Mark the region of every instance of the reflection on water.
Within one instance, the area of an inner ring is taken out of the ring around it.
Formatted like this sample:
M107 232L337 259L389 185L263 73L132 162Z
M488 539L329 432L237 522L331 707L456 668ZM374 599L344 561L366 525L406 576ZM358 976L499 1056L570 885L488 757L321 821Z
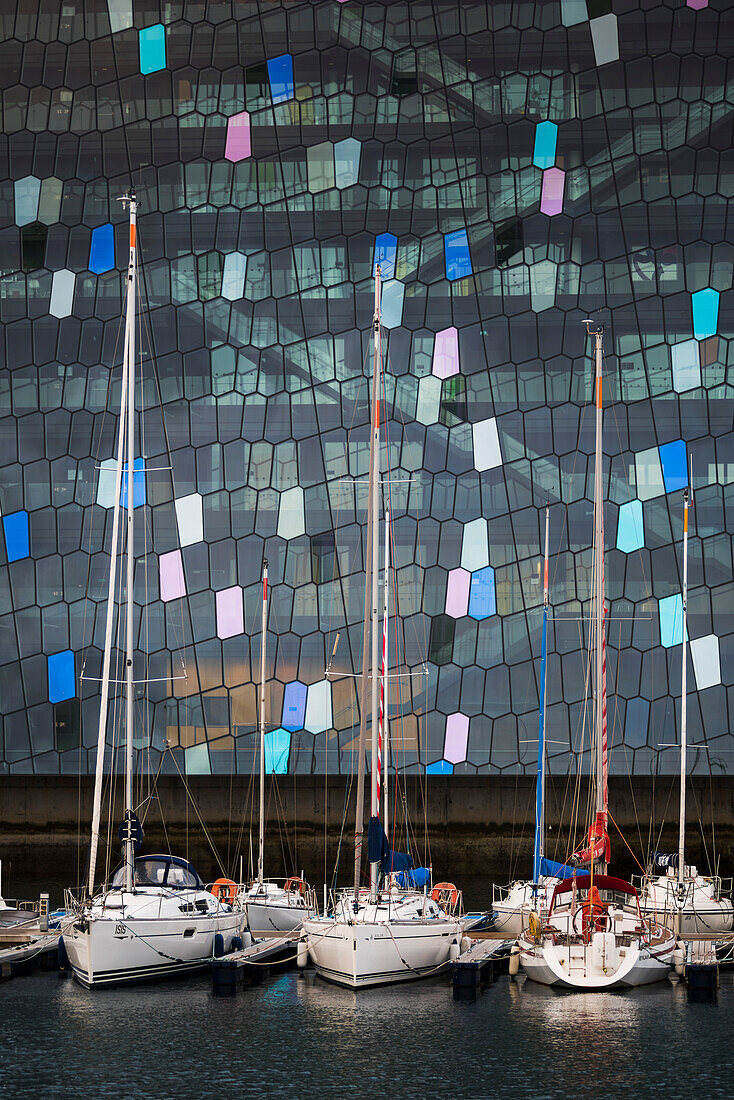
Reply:
M46 973L0 985L0 1082L12 1097L76 1097L82 1085L96 1097L110 1092L120 1098L188 1100L214 1094L248 1098L340 1097L350 1089L398 1098L451 1097L461 1100L570 1100L575 1097L686 1100L699 1095L708 1099L732 1096L730 1044L734 978L723 974L718 1005L689 1005L684 987L668 983L624 993L560 994L536 984L502 978L475 1002L454 1002L445 979L354 992L324 983L311 972L289 971L231 999L212 999L208 977L120 990L90 991Z

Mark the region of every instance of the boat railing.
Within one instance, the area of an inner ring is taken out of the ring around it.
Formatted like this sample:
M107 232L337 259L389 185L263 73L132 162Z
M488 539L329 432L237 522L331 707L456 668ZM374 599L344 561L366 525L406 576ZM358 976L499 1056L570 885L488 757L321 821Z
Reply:
M679 898L678 880L674 877L666 877L663 884L660 880L663 876L640 875L632 875L631 882L641 895L647 882L654 882L658 889L665 887L665 900L663 904L666 908L669 901L673 908L678 906ZM717 876L701 876L699 880L686 880L684 898L688 897L694 886L694 881L711 882L715 899L731 898L734 890L734 878Z
M504 885L493 883L492 904L494 905L506 901L509 895L511 888L511 884Z

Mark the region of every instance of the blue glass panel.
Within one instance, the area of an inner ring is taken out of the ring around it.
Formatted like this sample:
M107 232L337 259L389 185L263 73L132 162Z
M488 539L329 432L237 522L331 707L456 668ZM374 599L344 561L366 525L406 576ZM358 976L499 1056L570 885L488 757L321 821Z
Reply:
M137 457L134 461L133 486L133 502L134 508L138 508L146 503L145 459ZM123 469L120 499L120 507L127 508L127 463L125 463Z
M285 54L267 61L267 65L273 105L295 97L293 70L293 62L291 54Z
M699 340L716 334L718 322L719 292L713 289L708 288L692 294L692 302L694 337Z
M426 766L426 774L453 775L453 765L445 760L441 760L428 765Z
M643 547L644 543L643 508L641 500L635 499L620 506L619 512L616 544L618 549L626 553L630 553Z
M286 774L288 770L288 763L291 735L285 729L279 728L265 734L265 771L270 774Z
M660 457L666 494L681 489L688 485L688 475L686 443L682 440L676 440L659 447Z
M473 274L469 250L467 232L463 229L444 235L446 278L451 281Z
M470 586L468 613L470 617L480 620L496 613L495 579L494 570L490 565L472 574Z
M49 696L49 702L55 703L74 698L76 693L74 654L70 649L47 657Z
M283 711L282 724L284 729L290 731L300 730L304 727L307 692L306 685L298 681L293 681L285 686L283 705Z
M100 274L112 269L115 263L114 254L114 237L112 224L108 224L97 227L92 232L89 263L89 270L94 273Z
M28 512L20 511L3 517L3 523L6 543L7 559L11 562L27 557L29 553L29 531Z
M554 123L547 120L538 124L536 129L533 158L533 164L542 169L553 167L555 163L558 126Z
M375 267L379 263L381 267L381 275L384 280L394 279L397 248L397 237L390 233L385 232L376 237L373 264L373 273Z
M142 74L147 74L166 68L165 34L163 24L157 24L139 30L140 70Z
M682 599L681 594L675 594L659 600L659 615L661 644L667 648L681 644L683 640L683 622Z

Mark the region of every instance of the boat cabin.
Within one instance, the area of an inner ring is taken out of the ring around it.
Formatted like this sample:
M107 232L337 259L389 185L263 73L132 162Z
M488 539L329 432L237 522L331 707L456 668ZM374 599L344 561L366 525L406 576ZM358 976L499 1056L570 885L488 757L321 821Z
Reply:
M149 886L164 886L179 890L191 889L202 890L204 886L193 866L183 858L170 855L149 855L136 858L134 862L134 885L142 887ZM115 873L112 884L112 889L122 889L125 883L125 868L121 867Z

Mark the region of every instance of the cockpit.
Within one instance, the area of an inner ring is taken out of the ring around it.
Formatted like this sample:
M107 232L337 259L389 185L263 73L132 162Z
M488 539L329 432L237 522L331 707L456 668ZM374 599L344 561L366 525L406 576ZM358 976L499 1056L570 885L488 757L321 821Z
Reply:
M160 855L137 857L134 864L134 885L141 887L153 886L170 888L174 890L203 889L203 885L198 875L190 863L180 857ZM123 888L125 883L125 868L121 867L115 873L112 884L113 889Z

